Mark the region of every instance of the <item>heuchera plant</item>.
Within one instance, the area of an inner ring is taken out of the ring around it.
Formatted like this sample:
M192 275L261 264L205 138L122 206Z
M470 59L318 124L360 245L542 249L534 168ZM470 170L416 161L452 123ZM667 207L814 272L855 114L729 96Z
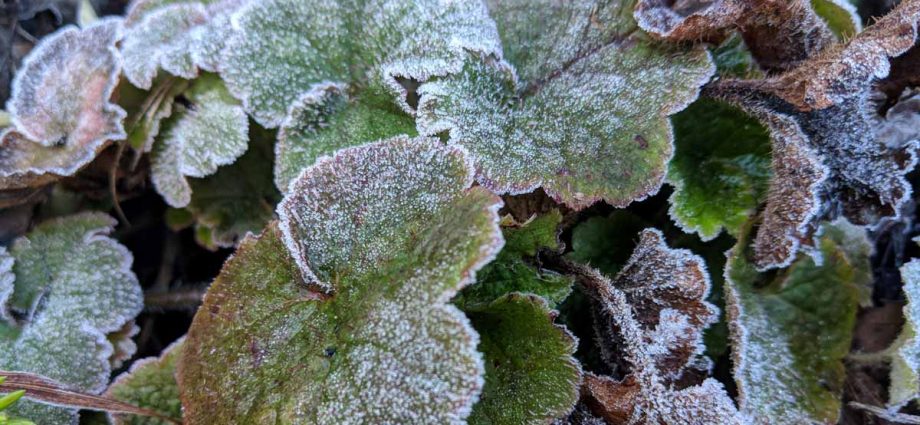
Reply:
M38 40L14 71L0 145L0 389L25 398L3 413L41 424L698 424L919 423L920 371L920 258L909 238L917 232L913 186L920 139L920 0L686 0L133 0L121 16L98 18L87 1L78 21Z

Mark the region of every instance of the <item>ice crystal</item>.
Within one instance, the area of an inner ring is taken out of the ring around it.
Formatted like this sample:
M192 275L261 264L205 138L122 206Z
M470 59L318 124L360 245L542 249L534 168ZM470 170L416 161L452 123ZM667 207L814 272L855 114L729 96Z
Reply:
M178 372L186 421L191 424L220 422L351 423L463 423L483 387L483 363L475 348L479 339L461 312L446 302L461 288L472 281L476 270L493 258L502 245L497 212L500 200L482 188L472 187L472 170L463 150L428 139L409 139L404 137L339 151L335 156L322 158L294 181L279 208L280 224L270 226L261 236L246 238L210 289L188 335Z
M121 121L127 115L122 108L110 102L121 68L121 60L114 45L121 34L121 20L108 17L82 30L74 27L67 27L42 40L24 61L13 82L12 93L7 105L14 126L4 132L0 141L0 188L14 188L32 186L52 181L58 176L69 176L91 161L107 142L126 137Z
M678 2L659 0L639 0L634 14L642 29L664 39L675 41L719 40L732 30L738 30L760 66L770 70L783 70L791 68L821 51L832 43L836 37L848 37L860 30L860 21L854 7L843 0L795 0L789 1L757 0L753 1L735 0L693 0Z
M412 111L404 99L406 92L395 78L422 80L460 70L467 51L482 55L500 55L499 43L494 26L479 1L446 2L431 0L409 2L388 0L313 1L289 0L269 0L250 3L232 17L233 32L225 47L221 72L232 92L239 97L256 120L267 127L275 127L282 123L290 107L306 93L333 82L357 89L371 87L374 91L389 93L406 112Z
M714 68L703 48L669 48L652 42L639 31L628 13L634 2L581 0L570 2L489 1L489 14L497 23L507 61L495 57L471 58L461 73L421 85L418 121L419 132L429 136L449 130L449 143L466 147L476 164L477 180L494 192L523 193L542 186L551 197L574 208L583 208L601 199L620 207L657 191L664 177L665 167L672 154L671 129L667 116L680 110L697 97L698 87L708 80Z
M724 80L713 86L709 94L738 105L757 118L770 130L773 141L773 179L768 190L767 213L754 241L757 267L764 269L788 265L802 246L813 245L812 236L820 219L842 216L857 224L873 224L884 216L896 216L912 191L905 176L914 166L919 145L917 131L901 126L902 131L892 133L898 122L890 123L877 113L871 99L874 81L888 74L889 58L907 50L916 40L916 21L920 19L920 2L906 1L847 43L833 46L789 72L763 80Z
M702 330L716 320L717 309L705 300L710 288L709 277L702 259L687 251L668 248L661 233L653 229L646 229L640 235L640 241L633 255L612 282L589 267L575 265L575 271L597 306L596 327L605 360L612 365L624 361L629 365L628 372L622 380L586 373L585 390L589 407L610 423L651 424L668 423L700 424L721 423L743 423L730 398L720 382L707 378L697 385L678 387L677 382L689 370L698 368L703 349Z
M751 249L746 247L750 239L751 225L747 226L735 248L731 251L725 273L726 283L725 294L733 347L735 381L738 385L740 410L747 418L770 418L770 424L796 424L812 422L835 423L840 410L845 371L842 361L849 351L856 314L865 286L871 283L868 258L871 249L862 228L841 221L831 225L825 225L819 244L821 263L808 256L801 256L782 274L758 273L751 259Z
M248 144L248 118L239 103L229 95L221 81L215 75L208 75L195 81L184 94L190 105L175 113L163 134L160 143L155 144L151 160L151 179L155 187L169 205L177 208L187 206L191 200L192 190L185 176L201 178L216 173L218 166L231 164L246 151Z
M2 264L7 265L10 258L15 259L11 269L15 277L12 294L4 305L5 310L16 313L17 320L7 320L0 325L4 341L0 346L0 367L5 370L32 372L51 378L69 387L85 392L98 393L104 390L110 376L115 348L107 335L122 332L142 309L143 299L137 279L130 268L132 256L124 247L105 235L111 231L115 221L108 216L95 213L84 213L41 224L26 236L13 242ZM76 410L22 401L15 408L18 415L28 417L43 424L70 424L76 420Z
M107 389L105 395L112 398L143 408L150 409L168 417L181 418L181 403L179 399L179 391L175 376L178 359L182 351L182 338L164 349L160 356L141 359L134 362L129 370L118 376ZM116 425L169 425L165 421L152 417L128 415L110 415Z
M125 60L125 75L131 83L141 88L149 89L160 68L173 75L188 79L196 78L200 68L209 71L218 71L223 44L231 32L229 22L231 13L243 4L245 0L202 1L174 1L140 0L132 3L125 21L125 35L120 47Z

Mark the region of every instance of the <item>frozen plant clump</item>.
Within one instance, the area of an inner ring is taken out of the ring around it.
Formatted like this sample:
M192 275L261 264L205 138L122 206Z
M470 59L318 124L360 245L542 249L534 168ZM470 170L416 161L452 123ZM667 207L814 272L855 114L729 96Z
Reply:
M133 0L118 11L120 1L36 2L10 5L8 53L0 59L0 270L0 393L23 394L8 415L42 424L283 424L660 425L919 422L918 263L915 171L920 145L920 0Z

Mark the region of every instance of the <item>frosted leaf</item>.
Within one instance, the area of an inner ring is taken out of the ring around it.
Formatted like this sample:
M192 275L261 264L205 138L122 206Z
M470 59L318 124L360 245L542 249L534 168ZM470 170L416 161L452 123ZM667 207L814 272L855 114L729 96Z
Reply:
M147 1L141 0L132 4L125 21L125 34L120 48L125 60L125 75L132 84L143 89L149 89L160 68L177 77L192 79L197 77L200 68L210 71L218 71L220 54L223 48L223 42L231 32L229 21L231 13L241 6L244 0L205 1Z
M187 79L195 78L198 71L188 50L187 36L190 29L203 24L209 19L205 6L200 3L178 3L159 8L148 13L138 23L127 28L121 46L121 50L125 60L124 72L129 81L140 88L149 89L160 67L172 74Z
M654 368L663 379L675 380L693 359L703 351L702 331L717 320L718 309L706 301L710 288L709 276L703 259L685 250L670 249L665 243L663 235L655 229L646 229L639 234L639 242L630 258L612 282L616 289L622 292L630 306L630 313L643 333L643 344L649 358L655 364L640 366ZM614 344L608 344L602 348L608 362L630 354L617 352L621 348ZM604 330L612 333L603 338L608 341L617 341L616 328L600 326Z
M0 318L8 322L13 319L8 310L7 304L14 290L15 275L13 271L14 259L8 252L5 247L0 246Z
M739 391L739 402L742 413L748 418L767 418L773 424L836 423L840 408L845 375L843 360L850 350L852 333L864 286L871 284L869 259L870 247L862 228L841 221L826 225L818 247L822 260L820 266L810 256L800 256L784 273L758 273L751 259L750 237L751 226L745 229L735 248L731 251L725 273L727 313L733 346L734 374Z
M910 198L911 188L905 177L915 166L919 143L916 131L890 132L900 124L880 115L871 99L874 82L888 73L888 56L902 52L914 43L916 35L912 22L920 19L920 3L905 2L844 45L834 46L788 73L763 80L724 80L713 85L708 94L738 105L756 117L770 129L773 139L774 178L768 192L767 213L755 240L755 263L763 269L788 265L800 247L812 245L811 237L820 218L832 219L841 215L858 224L874 224L882 217L897 216L902 205ZM900 121L896 113L889 118Z
M920 271L920 260L914 259L902 266L900 270L903 282L903 291L907 300L904 310L905 323L897 339L893 344L891 351L892 356L891 361L890 381L888 406L893 410L897 410L920 396L920 340L917 336L917 327L920 322Z
M189 106L175 113L168 130L164 129L163 140L155 148L151 157L151 178L157 190L172 207L185 207L191 200L191 188L185 177L204 177L215 173L219 166L231 164L246 151L248 144L248 118L239 103L229 95L220 79L213 75L208 75L195 81L185 93Z
M112 383L106 391L105 396L143 408L149 409L171 418L181 418L182 414L179 396L179 389L176 380L176 366L182 351L182 338L164 349L160 356L141 359L134 362L129 370L118 376ZM155 417L117 414L110 416L115 425L169 425L164 421Z
M125 115L124 109L110 102L121 68L121 61L114 44L121 35L121 20L109 17L85 28L67 27L42 40L25 59L13 82L11 96L7 104L7 110L17 131L29 139L45 147L65 146L82 146L87 150L94 150L106 141L125 137L121 122Z
M120 34L120 21L116 19L104 19L82 30L69 26L43 39L27 57L13 82L11 99L6 103L14 126L4 132L0 141L0 188L7 189L37 186L74 173L92 160L109 141L126 137L121 121L127 115L122 108L110 102L121 68L121 62L114 45Z
M675 130L675 154L669 165L667 181L676 188L669 199L670 205L669 214L686 232L697 232L704 241L714 239L724 228L729 234L736 235L756 210L766 193L770 175L770 153L769 134L757 121L735 108L725 104L706 99L696 102L673 118Z
M285 236L285 243L300 267L304 281L326 292L332 292L333 272L341 273L346 270L351 274L365 274L376 264L401 254L393 248L402 246L414 236L409 230L422 218L431 216L460 198L459 190L472 184L472 177L466 155L458 148L433 149L436 139L421 138L411 139L400 135L384 143L367 145L364 149L350 148L318 162L291 184L288 196L279 204L280 228ZM332 200L348 209L341 212L328 203ZM342 193L331 193L334 188ZM385 210L387 214L374 214ZM376 176L372 180L365 176Z
M847 4L845 0L796 0L779 2L770 0L747 1L743 0L693 0L678 2L662 0L639 0L635 10L636 20L642 29L658 37L673 41L719 40L732 30L740 32L758 64L769 70L786 70L820 52L835 41L835 35L847 38L860 30L860 21L852 5Z
M470 186L473 175L463 151L432 140L400 138L343 150L303 171L279 207L280 224L270 226L260 237L247 237L212 286L190 330L178 371L185 417L188 424L236 422L327 423L463 423L483 387L482 357L474 349L480 340L460 311L445 302L473 279L476 270L493 258L503 243L498 228L499 199L482 188ZM312 291L317 285L333 295Z
M485 366L485 384L479 401L474 407L468 422L472 424L545 424L550 420L569 415L578 399L582 368L573 357L576 347L576 340L564 327L553 323L557 312L550 310L546 300L536 295L514 292L503 296L483 307L464 310L480 336L479 351L483 353Z
M463 289L451 302L467 314L482 339L478 348L483 354L486 371L483 392L469 419L470 424L512 423L517 424L544 424L549 420L567 415L577 400L581 377L580 365L572 358L576 345L575 339L564 327L553 323L557 313L550 309L564 300L571 291L572 278L538 267L536 257L539 250L561 251L557 235L562 216L556 209L523 223L516 222L510 215L503 217L501 224L506 243L494 260L477 273L477 282Z
M917 40L917 23L920 18L920 1L903 1L890 12L847 42L832 46L789 72L762 82L766 89L802 111L820 110L846 103L856 98L866 98L873 82L887 76L890 70L890 59L899 56L911 48Z
M43 223L11 245L9 253L15 260L13 271L15 275L14 291L6 306L21 319L0 324L5 341L0 346L0 367L5 370L32 372L51 378L77 390L98 394L105 388L111 372L114 348L107 335L120 333L142 309L143 301L141 289L130 267L132 257L124 247L105 235L111 231L115 221L102 213L84 213ZM69 424L76 420L76 410L21 401L14 408L16 415L30 418L43 424Z
M289 183L305 168L311 165L320 157L333 154L337 150L403 134L412 136L416 134L414 120L390 101L370 93L365 93L359 96L349 96L346 85L335 83L317 83L293 104L280 128L276 150L275 183L279 190L286 191Z
M220 167L215 174L201 179L189 179L189 187L192 191L192 196L185 210L189 213L195 226L195 238L198 243L208 249L226 248L233 247L247 232L260 232L274 217L274 209L281 197L273 185L271 175L273 134L253 126L250 132L249 148L245 154L229 166Z
M554 308L570 294L573 281L570 277L539 267L535 258L539 250L560 251L561 247L557 237L562 216L557 209L551 212L534 218L524 223L518 223L510 215L504 217L501 222L505 244L494 260L477 273L477 282L463 289L452 301L456 305L464 311L486 307L505 294L515 292L534 294L546 299L550 307Z
M600 200L620 207L657 191L665 174L666 163L672 154L671 129L667 116L680 110L695 99L699 88L715 71L704 48L671 48L653 43L636 30L635 22L626 13L633 6L631 1L595 1L547 2L497 1L489 3L490 15L495 19L504 44L506 60L472 58L461 73L421 85L417 128L427 136L449 131L449 143L467 147L477 167L476 180L494 191L513 194L529 192L542 186L550 197L578 210Z
M743 422L720 382L710 378L696 385L678 386L677 382L686 371L696 367L697 360L703 351L702 330L717 319L717 309L704 300L709 292L709 277L702 259L687 251L668 248L658 230L648 229L641 232L639 244L629 261L612 282L589 267L570 265L597 306L596 327L604 358L612 366L624 361L629 365L628 372L622 380L586 373L584 389L587 402L594 412L612 423L649 424L670 423L700 424L723 423L739 424Z
M225 47L221 72L232 92L242 100L247 109L259 123L271 128L281 124L289 109L304 93L319 83L334 82L391 94L402 109L408 112L412 109L404 100L406 93L395 78L424 81L432 77L460 71L467 51L479 55L500 55L499 41L494 26L479 1L446 2L431 0L409 2L389 0L312 1L290 0L254 1L239 10L231 19L235 31Z

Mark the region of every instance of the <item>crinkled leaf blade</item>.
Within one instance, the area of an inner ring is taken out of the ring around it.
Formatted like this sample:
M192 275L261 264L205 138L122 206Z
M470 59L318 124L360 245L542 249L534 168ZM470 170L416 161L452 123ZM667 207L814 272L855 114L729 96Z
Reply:
M545 300L534 294L509 293L485 307L465 311L480 336L479 351L483 353L485 364L485 383L482 394L469 419L469 424L541 424L569 414L578 399L578 389L581 378L581 367L572 356L576 345L574 337L563 327L552 322L556 313L550 310Z
M760 123L731 106L709 100L700 100L674 117L676 153L668 168L668 182L676 187L670 198L670 215L685 231L698 233L703 240L715 238L724 228L731 234L736 235L754 212L765 196L770 176L770 152L769 135Z
M517 194L543 187L551 197L579 210L601 199L618 207L656 192L663 180L666 164L673 151L668 116L680 110L696 98L699 86L707 81L715 69L703 48L672 48L651 42L639 33L630 15L632 2L585 2L540 2L497 1L488 3L490 16L496 20L507 60L471 58L462 73L420 86L418 130L426 136L449 131L449 142L468 148L477 166L477 180L496 192Z
M759 274L749 258L750 226L745 230L738 244L731 252L726 269L726 298L734 355L734 376L739 388L741 412L750 418L769 417L776 424L794 424L812 421L827 423L835 423L840 410L845 371L842 361L849 351L862 286L867 285L871 276L861 270L868 269L869 244L865 242L861 228L842 221L832 225L818 243L823 263L817 264L812 257L802 256L785 271L765 274ZM854 246L851 242L861 238L863 242Z
M11 96L7 106L14 126L4 131L0 147L0 188L15 188L37 186L74 173L92 160L109 141L123 139L126 135L121 122L126 114L122 108L110 101L121 70L121 61L114 44L120 36L121 24L120 19L108 18L81 30L73 27L67 27L44 39L26 58L13 83Z
M106 396L156 412L166 417L175 418L181 418L182 414L178 387L175 375L177 362L182 350L182 339L164 349L160 356L137 360L130 369L117 377L106 391ZM161 419L147 416L127 415L113 415L114 422L118 425L161 425L170 423Z
M246 238L213 285L191 328L178 372L186 420L191 424L226 420L337 423L389 422L460 423L467 417L482 386L482 361L475 349L479 339L460 310L445 304L454 293L473 279L473 274L501 248L497 211L501 201L481 188L470 188L472 171L463 152L429 139L398 138L345 150L324 159L302 173L279 208L280 225L271 225L261 236Z
M5 370L37 373L84 392L99 393L104 389L112 369L111 360L114 348L106 335L120 332L141 310L143 303L141 289L130 267L132 256L124 247L105 235L112 230L115 221L102 213L85 213L58 219L41 224L26 236L13 242L8 254L13 258L14 288L6 307L17 312L17 317L30 317L28 322L7 322L0 325L5 340L0 346L0 366ZM74 410L21 401L13 409L17 414L45 423L69 423L77 416Z

